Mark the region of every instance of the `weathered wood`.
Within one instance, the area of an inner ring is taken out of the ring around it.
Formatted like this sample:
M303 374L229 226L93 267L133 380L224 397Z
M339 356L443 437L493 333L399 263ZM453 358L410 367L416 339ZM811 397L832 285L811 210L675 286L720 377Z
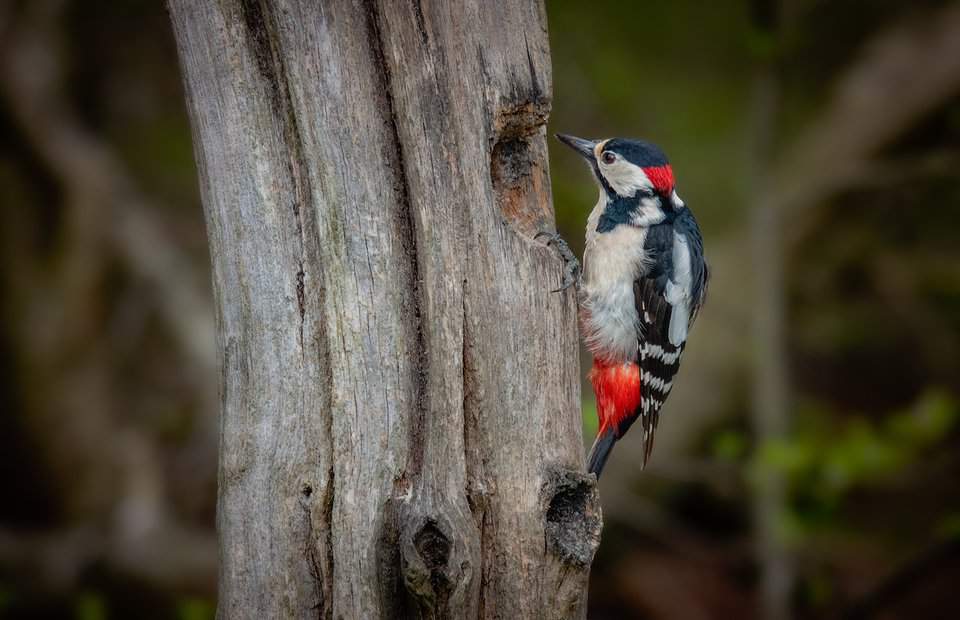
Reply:
M400 617L582 617L588 568L599 539L600 519L593 479L583 474L574 294L553 295L561 264L532 234L552 224L544 128L550 101L550 67L544 8L535 0L388 2L277 0L169 1L186 86L212 257L223 374L218 528L221 546L220 617Z

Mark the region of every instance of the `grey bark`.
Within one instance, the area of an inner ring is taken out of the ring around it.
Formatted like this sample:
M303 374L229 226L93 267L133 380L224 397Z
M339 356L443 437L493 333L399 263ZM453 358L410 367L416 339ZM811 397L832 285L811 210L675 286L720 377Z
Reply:
M550 105L550 65L543 5L531 0L445 2L169 0L184 75L212 257L222 372L222 409L218 527L221 549L219 617L402 617L581 617L588 569L599 539L600 519L594 481L583 472L574 294L549 295L559 282L560 264L550 249L532 240L537 229L552 226L544 128Z

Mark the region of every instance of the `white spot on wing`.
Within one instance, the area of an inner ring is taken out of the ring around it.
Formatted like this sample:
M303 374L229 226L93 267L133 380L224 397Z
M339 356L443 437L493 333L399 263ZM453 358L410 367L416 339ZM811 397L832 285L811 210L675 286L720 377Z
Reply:
M692 288L692 274L689 248L684 235L674 232L674 239L672 256L673 262L673 279L667 282L665 293L666 300L673 306L668 333L668 339L674 346L679 346L685 342L689 325Z

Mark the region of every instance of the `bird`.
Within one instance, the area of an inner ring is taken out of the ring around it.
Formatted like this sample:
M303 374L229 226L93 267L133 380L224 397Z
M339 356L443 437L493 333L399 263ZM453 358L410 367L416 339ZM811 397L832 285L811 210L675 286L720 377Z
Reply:
M638 419L643 435L641 469L650 461L661 408L671 392L691 328L705 300L709 278L701 232L694 215L677 193L673 170L662 149L647 141L624 138L590 140L557 133L555 137L585 159L599 188L599 199L588 217L582 267L566 242L556 233L543 232L565 261L564 279L558 292L576 284L582 337L594 360L589 376L596 397L599 428L588 458L588 471L599 477L614 446Z

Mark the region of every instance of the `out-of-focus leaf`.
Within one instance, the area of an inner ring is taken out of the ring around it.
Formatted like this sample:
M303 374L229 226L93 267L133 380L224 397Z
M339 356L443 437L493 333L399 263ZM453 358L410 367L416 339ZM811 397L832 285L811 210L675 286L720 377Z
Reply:
M215 617L216 613L215 606L213 602L209 600L196 598L189 598L179 602L177 606L177 616L179 620L209 620Z
M4 584L0 584L0 614L6 614L7 611L13 603L15 599L15 593L10 587Z
M843 526L833 520L846 495L856 488L879 484L903 471L913 462L947 437L957 424L958 415L956 403L945 393L935 390L927 393L904 412L894 414L878 423L859 416L838 425L836 413L811 407L800 416L801 422L788 438L758 446L751 468L752 484L764 484L764 475L771 471L778 471L788 479L793 513L784 516L784 527L791 537L802 536L803 530L820 525ZM960 518L956 527L960 532Z
M749 446L746 438L742 432L731 430L720 430L713 438L711 444L713 454L717 459L725 461L738 461L742 459L747 452Z
M952 513L942 518L939 522L936 529L938 534L943 538L954 539L960 538L960 513Z
M77 599L75 606L75 616L77 620L105 620L108 616L106 604L102 595L98 593L86 591L80 594Z
M581 409L582 413L582 427L585 440L589 443L596 434L599 426L597 415L596 404L593 399L583 400Z

